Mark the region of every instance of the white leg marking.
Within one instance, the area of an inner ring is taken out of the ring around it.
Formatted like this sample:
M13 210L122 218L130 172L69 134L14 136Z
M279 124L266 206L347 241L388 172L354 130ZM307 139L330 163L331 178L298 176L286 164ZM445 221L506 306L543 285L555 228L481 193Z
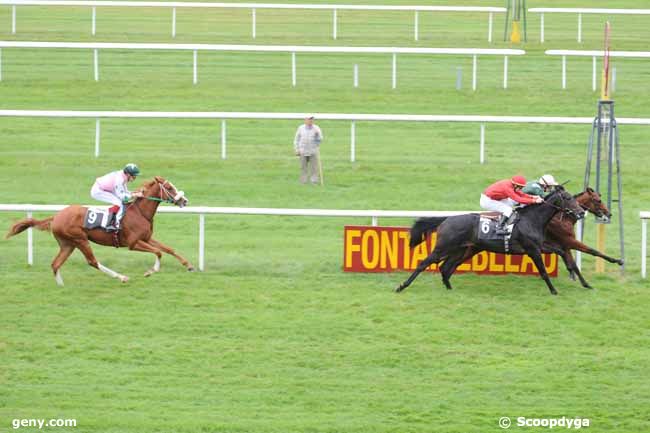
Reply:
M58 286L64 286L64 283L60 273L60 270L57 270L55 277L56 282Z
M129 278L116 272L98 262L98 266L101 271L105 273L114 278L118 278L119 280L123 282L127 282Z
M157 256L153 268L155 272L158 272L160 269L160 260Z

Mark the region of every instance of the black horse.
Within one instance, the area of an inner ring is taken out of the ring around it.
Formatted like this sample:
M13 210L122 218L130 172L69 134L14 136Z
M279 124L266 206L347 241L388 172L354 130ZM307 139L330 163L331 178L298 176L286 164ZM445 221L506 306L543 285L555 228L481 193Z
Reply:
M420 262L410 277L397 288L395 292L400 292L407 288L421 272L434 263L444 262L440 267L441 278L447 289L453 289L449 281L456 268L466 260L484 250L502 253L506 253L505 246L495 247L494 243L487 244L478 237L480 214L466 214L451 217L423 218L417 220L411 229L410 245L413 247L421 243L425 236L437 228L437 238L434 250L427 258ZM583 218L584 212L573 196L559 185L549 194L541 204L527 206L519 210L519 222L513 227L508 254L520 255L525 254L531 257L553 296L558 294L549 277L541 255L545 229L548 223L557 212L563 212L576 218ZM563 257L565 252L558 249L553 251Z

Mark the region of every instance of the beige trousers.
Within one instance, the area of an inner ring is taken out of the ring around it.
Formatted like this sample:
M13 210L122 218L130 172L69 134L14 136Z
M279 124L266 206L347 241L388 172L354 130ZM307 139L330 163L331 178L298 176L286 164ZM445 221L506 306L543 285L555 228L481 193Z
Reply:
M300 180L301 183L307 183L307 180L314 184L318 184L320 182L319 173L319 168L318 153L309 156L303 155L300 156L301 171Z

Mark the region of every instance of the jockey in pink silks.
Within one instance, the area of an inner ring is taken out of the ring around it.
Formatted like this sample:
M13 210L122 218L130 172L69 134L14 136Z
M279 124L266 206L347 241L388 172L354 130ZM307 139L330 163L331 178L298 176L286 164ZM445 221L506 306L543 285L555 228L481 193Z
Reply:
M133 197L142 197L142 192L137 192L131 193L127 188L127 183L134 180L141 173L136 164L129 163L123 169L109 173L101 177L97 178L91 190L91 198L114 205L109 208L109 212L115 214L114 225L109 224L107 228L113 231L119 231L120 227L120 222L124 212L124 204Z

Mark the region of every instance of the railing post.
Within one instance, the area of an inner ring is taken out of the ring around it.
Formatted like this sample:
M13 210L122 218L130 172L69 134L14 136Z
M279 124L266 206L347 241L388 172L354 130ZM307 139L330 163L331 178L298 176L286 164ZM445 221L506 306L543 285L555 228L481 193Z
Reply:
M596 56L593 56L592 59L592 91L596 91L597 82L596 75L596 71L597 63Z
M481 123L481 142L479 160L481 164L485 164L485 123Z
M193 84L196 85L198 81L197 66L197 50L193 50Z
M200 213L199 218L199 270L204 272L205 264L205 215Z
M96 121L95 142L95 157L99 157L100 153L100 119L96 117Z
M477 55L473 55L473 62L472 81L472 87L473 91L475 91L477 87Z
M566 89L566 56L562 56L562 89Z
M256 39L256 9L254 8L252 8L252 39Z
M11 32L12 34L16 34L16 5L13 5L12 8L12 28Z
M226 120L222 118L221 125L221 158L225 160L226 158Z
M91 29L92 36L95 36L96 34L96 8L94 5L92 8L92 31Z
M508 56L504 56L504 69L503 84L503 88L506 89L507 89L508 85Z
M333 27L332 31L333 39L336 40L337 38L337 10L335 7L333 10Z
M27 257L28 265L32 266L33 264L33 229L31 226L27 231ZM27 212L27 218L32 218L32 212Z
M489 12L489 16L488 33L488 42L491 43L492 43L493 37L492 38L493 30L493 12Z
M545 39L544 28L544 13L541 13L541 22L540 39L540 43L544 43Z
M392 61L392 88L395 89L397 85L397 54L393 52Z
M578 13L578 34L577 39L578 43L581 43L582 41L582 13Z
M176 7L173 7L172 10L172 38L175 38L176 34Z
M419 40L419 11L416 10L414 14L414 40L417 41Z
M356 88L358 88L358 64L354 64L353 71L353 86Z
M641 261L641 272L642 278L646 279L646 266L647 244L647 219L642 219L642 237L641 256L642 254Z
M294 52L292 52L292 57L291 55L292 63L292 86L295 87L296 85L296 53Z
M98 55L98 49L94 49L93 52L94 73L94 79L96 82L99 81L99 74Z
M355 123L354 119L351 123L351 128L350 132L351 136L350 159L351 162L355 162L356 158L356 140L355 135L356 137L355 130Z
M372 226L374 227L378 226L378 217L376 216L372 216L371 223Z

